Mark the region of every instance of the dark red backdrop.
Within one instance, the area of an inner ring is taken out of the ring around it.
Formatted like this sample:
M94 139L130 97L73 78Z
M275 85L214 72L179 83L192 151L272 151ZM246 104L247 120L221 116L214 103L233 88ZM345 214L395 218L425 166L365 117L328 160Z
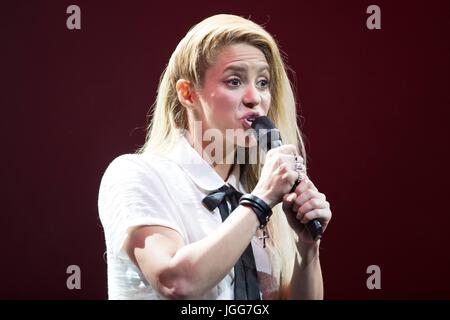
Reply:
M446 1L245 1L207 1L181 2L119 1L16 1L1 5L1 74L2 186L0 298L34 298L103 299L107 297L104 243L96 202L101 175L110 161L120 154L132 152L143 143L147 112L153 101L159 77L173 50L190 26L212 14L231 13L249 17L265 26L278 40L296 74L303 121L302 128L306 135L311 178L331 202L334 217L322 245L321 255L327 299L420 298L450 298L449 217L447 187L449 179L448 127L449 111L449 57L450 3ZM66 8L74 2L81 7L82 30L70 32L66 27ZM366 28L366 7L375 3L381 7L382 30L371 31ZM72 264L80 265L82 273L81 290L66 289L66 267ZM373 263L381 268L381 290L368 290L366 286L366 268Z

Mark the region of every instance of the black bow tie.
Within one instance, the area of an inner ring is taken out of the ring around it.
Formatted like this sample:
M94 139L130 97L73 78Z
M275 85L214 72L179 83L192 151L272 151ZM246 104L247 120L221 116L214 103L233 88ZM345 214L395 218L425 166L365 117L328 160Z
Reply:
M212 211L225 201L228 200L231 202L232 210L236 208L239 200L242 195L242 193L238 191L231 186L224 185L218 189L212 192L203 199L202 202L208 210Z

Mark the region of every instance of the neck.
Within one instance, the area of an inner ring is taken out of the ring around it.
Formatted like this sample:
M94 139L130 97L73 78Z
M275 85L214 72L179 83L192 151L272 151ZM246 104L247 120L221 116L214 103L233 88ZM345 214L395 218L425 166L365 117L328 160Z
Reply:
M224 181L226 181L231 173L233 166L232 164L215 164L217 165L213 165L213 168L216 172Z
M225 182L230 175L233 168L233 162L228 160L233 159L236 151L234 146L227 146L225 141L222 147L223 155L221 161L216 161L219 160L214 158L210 160L209 153L204 151L210 144L212 148L214 142L207 141L203 141L202 137L194 134L188 130L186 132L186 138L190 144L196 151L216 172ZM231 150L227 156L227 150Z

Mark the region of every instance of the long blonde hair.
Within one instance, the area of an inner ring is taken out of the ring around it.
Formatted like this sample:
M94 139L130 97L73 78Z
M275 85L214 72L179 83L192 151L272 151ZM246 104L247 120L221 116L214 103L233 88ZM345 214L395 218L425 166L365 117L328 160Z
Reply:
M163 152L171 148L179 136L179 129L188 129L188 119L186 110L179 102L176 89L176 81L182 78L191 81L196 88L201 88L204 75L206 70L213 62L215 57L222 47L236 43L245 43L253 46L261 50L265 56L270 67L271 79L271 94L272 100L268 115L279 129L284 143L297 145L301 156L306 160L305 148L300 130L297 125L296 103L292 87L286 72L287 67L284 63L277 45L272 36L259 25L249 20L235 15L219 14L205 19L193 27L180 42L173 53L166 68L161 77L158 89L157 97L153 110L148 114L152 119L149 125L145 143L137 152L142 153L148 149L158 152ZM273 274L278 278L280 285L280 298L289 298L286 290L292 279L294 263L298 256L295 244L295 233L290 227L282 210L281 205L277 205L268 225L268 232L273 244L273 252L271 259ZM261 164L245 164L241 179L248 190L253 190L259 178Z

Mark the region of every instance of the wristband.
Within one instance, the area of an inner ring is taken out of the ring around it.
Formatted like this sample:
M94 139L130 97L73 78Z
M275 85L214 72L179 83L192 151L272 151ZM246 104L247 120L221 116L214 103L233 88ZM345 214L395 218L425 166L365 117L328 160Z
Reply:
M240 199L239 203L240 205L249 206L251 207L257 216L258 219L260 223L260 229L264 228L269 221L270 217L272 214L272 210L268 204L258 197L254 195L250 194L244 194Z

